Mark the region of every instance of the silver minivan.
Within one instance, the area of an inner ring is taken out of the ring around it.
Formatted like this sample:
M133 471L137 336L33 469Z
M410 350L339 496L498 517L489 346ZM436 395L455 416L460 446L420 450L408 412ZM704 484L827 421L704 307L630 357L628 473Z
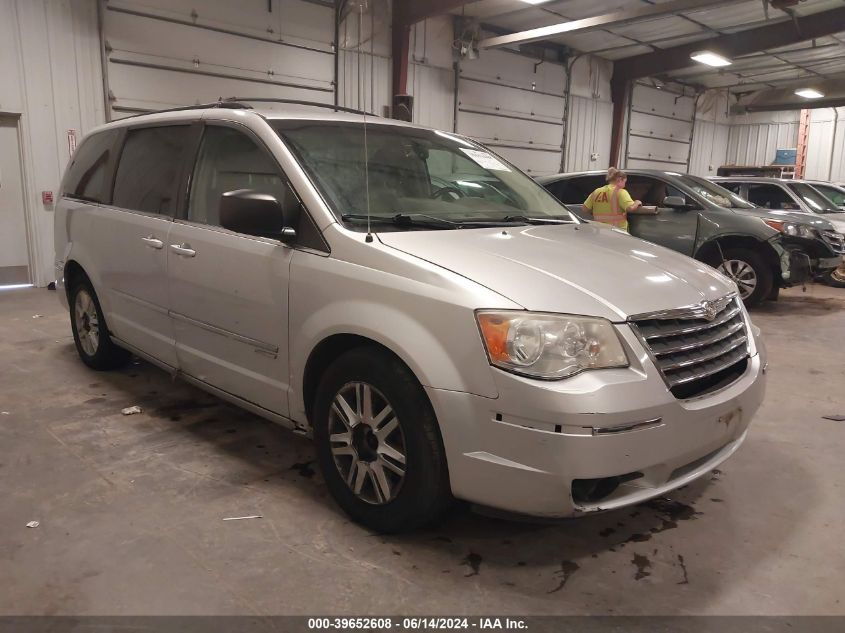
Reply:
M463 136L364 115L301 107L297 110L253 109L247 103L226 102L124 119L96 129L82 142L65 174L55 216L56 270L80 358L93 370L118 367L133 353L220 397L313 438L325 483L340 506L359 522L379 531L405 530L434 519L455 499L520 514L558 518L620 507L667 493L710 471L737 450L764 395L766 355L732 282L705 264L606 227L580 221L535 182L493 152Z

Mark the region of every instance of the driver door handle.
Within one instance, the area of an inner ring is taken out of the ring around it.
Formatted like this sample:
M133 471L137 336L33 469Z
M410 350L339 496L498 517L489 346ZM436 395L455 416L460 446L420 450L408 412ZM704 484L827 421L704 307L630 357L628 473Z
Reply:
M159 250L163 248L163 242L152 235L147 236L140 239L148 246L155 249Z
M173 252L182 257L192 258L196 256L196 251L191 248L189 244L185 243L181 244L171 244L170 248Z

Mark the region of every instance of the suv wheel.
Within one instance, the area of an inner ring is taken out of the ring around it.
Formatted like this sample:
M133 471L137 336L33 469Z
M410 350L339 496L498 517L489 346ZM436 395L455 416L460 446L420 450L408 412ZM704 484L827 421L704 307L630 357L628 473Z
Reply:
M81 279L74 282L69 293L70 315L73 336L78 354L85 364L95 370L106 370L116 368L126 363L130 357L130 353L116 345L109 338L108 329L99 302L91 284L87 279Z
M724 251L724 260L716 262L717 270L728 277L737 284L741 298L747 307L754 307L771 295L774 279L774 275L761 256L752 250L737 248Z
M314 435L319 465L328 488L339 505L356 521L379 532L397 532L411 529L432 521L444 510L451 498L445 456L434 413L424 392L414 376L398 359L383 351L372 348L358 348L348 352L335 361L324 374L316 394L313 418Z

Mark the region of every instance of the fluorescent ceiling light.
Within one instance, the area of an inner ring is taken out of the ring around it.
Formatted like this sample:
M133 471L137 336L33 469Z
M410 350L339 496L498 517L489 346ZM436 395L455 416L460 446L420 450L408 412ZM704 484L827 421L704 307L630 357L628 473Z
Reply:
M522 0L522 2L529 4L535 5L544 3L549 1L551 0Z
M731 61L723 56L708 50L704 50L702 51L695 52L690 55L691 59L703 64L715 67L721 67L731 65Z
M815 99L824 97L824 94L814 89L808 88L795 90L795 94L804 98L809 99Z

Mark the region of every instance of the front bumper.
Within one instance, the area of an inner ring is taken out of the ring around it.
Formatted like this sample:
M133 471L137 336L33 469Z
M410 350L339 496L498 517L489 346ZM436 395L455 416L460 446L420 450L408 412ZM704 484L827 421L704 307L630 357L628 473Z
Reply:
M733 454L743 442L751 419L763 400L765 388L765 351L758 340L759 353L749 359L745 373L729 387L696 399L678 400L669 392L657 370L643 355L627 369L586 372L561 382L541 382L494 370L500 397L494 399L458 392L426 388L437 415L445 445L453 494L470 502L515 513L549 517L566 517L634 504L668 492L708 472ZM631 477L640 475L619 485L612 493L592 502L573 494L573 481ZM637 349L635 341L627 333L623 336L632 349Z
M821 272L826 272L837 269L841 266L845 265L845 256L837 256L835 257L818 259L817 271Z

